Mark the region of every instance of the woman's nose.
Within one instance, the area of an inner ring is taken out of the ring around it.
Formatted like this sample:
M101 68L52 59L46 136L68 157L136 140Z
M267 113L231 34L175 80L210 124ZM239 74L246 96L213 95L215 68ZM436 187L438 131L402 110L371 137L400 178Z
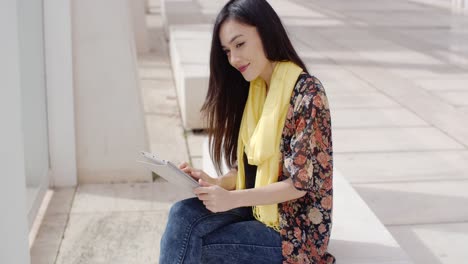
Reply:
M240 60L240 57L238 56L239 55L231 51L230 57L230 61L231 65L235 66Z

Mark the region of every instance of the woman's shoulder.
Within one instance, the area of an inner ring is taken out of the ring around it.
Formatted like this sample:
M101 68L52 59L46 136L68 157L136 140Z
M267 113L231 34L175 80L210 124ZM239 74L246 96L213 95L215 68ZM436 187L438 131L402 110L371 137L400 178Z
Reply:
M296 84L295 89L298 93L302 94L307 93L313 93L324 92L323 86L319 79L315 76L310 74L307 72L302 72L299 76L297 81Z
M327 101L325 91L320 80L316 77L306 72L302 72L299 76L295 87L291 97L291 103L294 108L294 110L298 111L304 107L311 108L314 101Z

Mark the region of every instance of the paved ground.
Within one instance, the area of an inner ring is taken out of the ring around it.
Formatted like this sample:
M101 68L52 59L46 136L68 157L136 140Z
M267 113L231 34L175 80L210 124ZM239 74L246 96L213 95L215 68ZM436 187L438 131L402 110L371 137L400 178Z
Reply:
M335 158L335 164L359 193L416 263L427 264L463 263L468 257L466 247L468 240L468 135L468 17L453 16L446 9L423 5L421 1L321 0L301 0L279 1L271 1L281 7L280 13L300 54L306 61L310 72L321 79L328 93L333 115ZM160 234L166 220L167 209L173 201L183 196L172 192L165 183L157 182L152 184L88 185L78 187L74 196L74 190L57 190L61 200L68 199L69 215L65 209L51 212L39 234L40 242L33 249L36 263L60 263L155 263L157 259ZM201 143L204 136L182 132L175 91L166 44L163 38L158 1L154 1L148 19L154 52L140 59L140 66L146 115L152 151L164 152L174 161L191 160L195 166L201 166ZM46 257L39 252L50 252L51 257ZM205 1L200 1L202 9Z

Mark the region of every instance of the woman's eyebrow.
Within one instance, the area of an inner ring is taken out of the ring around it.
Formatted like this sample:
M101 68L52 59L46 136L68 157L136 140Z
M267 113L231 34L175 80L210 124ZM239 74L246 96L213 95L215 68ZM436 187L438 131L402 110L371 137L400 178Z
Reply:
M230 44L239 37L244 35L240 34L239 34L235 36L229 41L229 45ZM225 48L225 46L223 45L220 46L223 48Z

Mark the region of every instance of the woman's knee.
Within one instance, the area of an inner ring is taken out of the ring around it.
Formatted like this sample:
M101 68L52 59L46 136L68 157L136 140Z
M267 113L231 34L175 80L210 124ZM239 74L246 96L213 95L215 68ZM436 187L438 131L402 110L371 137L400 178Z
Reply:
M170 209L169 214L169 220L183 219L187 219L187 220L198 217L200 215L204 214L208 212L201 201L197 198L191 198L183 200L182 200L175 203Z

